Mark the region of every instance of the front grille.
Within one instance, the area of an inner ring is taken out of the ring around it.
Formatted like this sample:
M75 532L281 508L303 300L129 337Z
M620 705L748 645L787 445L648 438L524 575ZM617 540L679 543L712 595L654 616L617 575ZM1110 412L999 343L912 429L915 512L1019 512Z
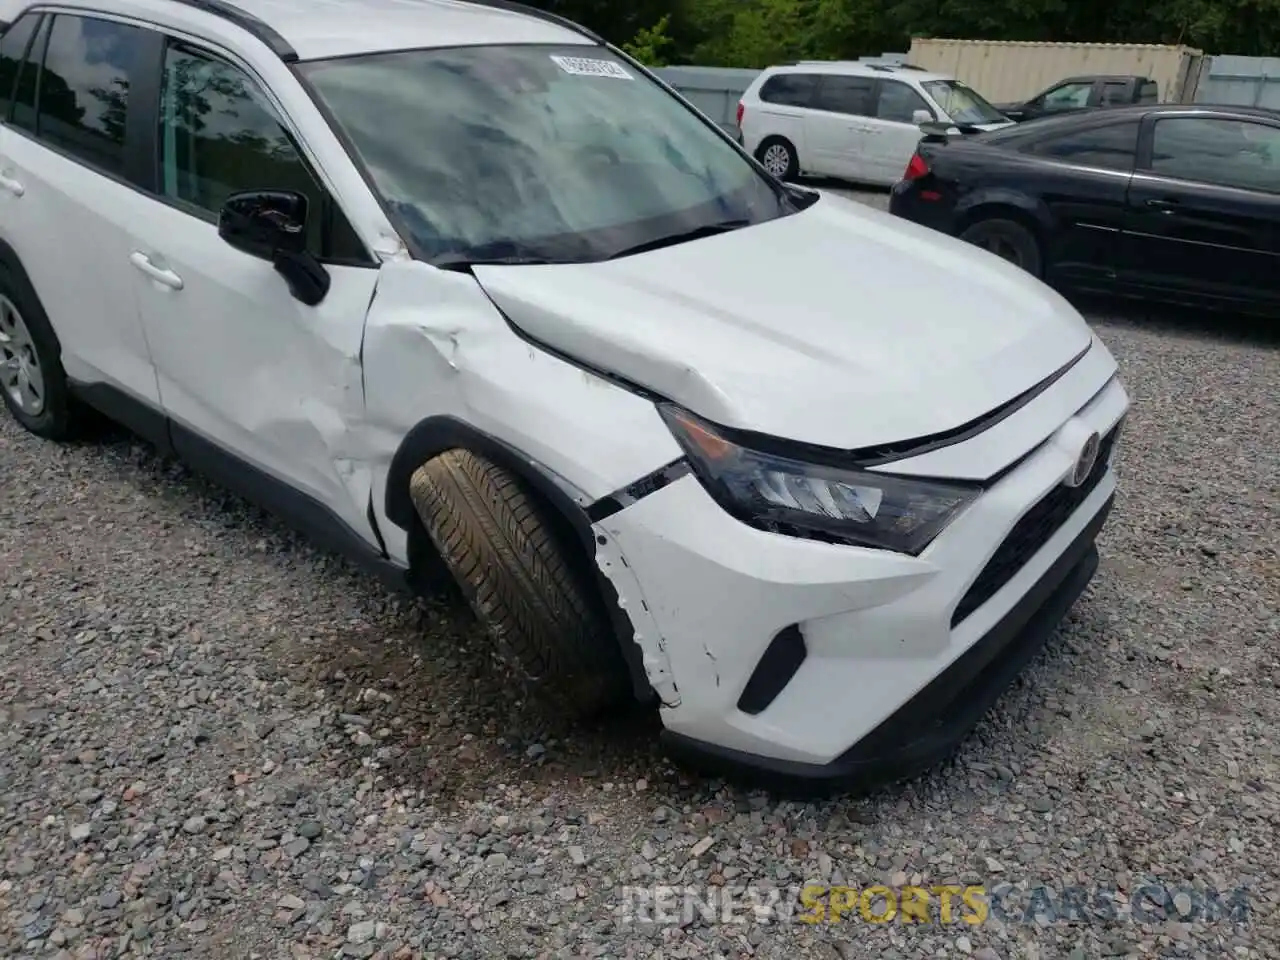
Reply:
M1107 471L1109 461L1119 430L1118 425L1102 440L1094 468L1083 484L1076 488L1059 485L1021 517L960 601L950 623L953 628L984 604L1023 568L1079 507L1099 483Z

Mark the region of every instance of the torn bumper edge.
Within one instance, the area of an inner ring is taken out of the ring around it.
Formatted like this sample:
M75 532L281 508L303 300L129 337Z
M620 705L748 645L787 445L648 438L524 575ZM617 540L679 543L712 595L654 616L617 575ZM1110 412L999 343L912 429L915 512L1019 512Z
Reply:
M595 562L600 573L611 585L617 598L618 616L610 617L619 631L619 642L632 643L639 648L639 663L650 687L664 707L678 707L681 702L661 633L650 611L637 578L625 559L615 539L599 524L591 524L591 532L595 547ZM577 505L585 509L593 503L589 496L546 465L531 459L529 465L544 475ZM624 649L624 655L629 662L634 661L634 654ZM630 637L624 635L629 628Z
M665 707L677 707L681 702L662 635L650 611L637 578L625 559L617 542L597 523L593 528L596 546L596 562L602 574L612 584L623 619L631 625L632 633L631 640L639 648L644 672L651 688Z

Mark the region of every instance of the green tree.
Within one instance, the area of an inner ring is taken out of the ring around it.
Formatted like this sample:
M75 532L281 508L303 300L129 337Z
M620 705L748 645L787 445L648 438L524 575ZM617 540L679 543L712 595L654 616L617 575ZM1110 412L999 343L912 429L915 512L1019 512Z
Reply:
M674 44L667 32L670 21L670 14L664 14L655 25L641 29L632 40L621 45L625 52L647 66L654 67L666 65L665 51Z

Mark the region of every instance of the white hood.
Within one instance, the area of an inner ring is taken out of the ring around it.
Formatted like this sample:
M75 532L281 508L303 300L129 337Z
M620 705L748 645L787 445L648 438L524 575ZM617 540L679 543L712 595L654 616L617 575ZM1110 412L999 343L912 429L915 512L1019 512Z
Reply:
M844 450L909 440L952 429L987 413L1055 372L1090 343L1091 330L1065 299L1020 270L968 244L845 199L826 194L809 210L765 224L603 263L477 267L474 274L495 303L530 337L569 357L662 394L715 423Z

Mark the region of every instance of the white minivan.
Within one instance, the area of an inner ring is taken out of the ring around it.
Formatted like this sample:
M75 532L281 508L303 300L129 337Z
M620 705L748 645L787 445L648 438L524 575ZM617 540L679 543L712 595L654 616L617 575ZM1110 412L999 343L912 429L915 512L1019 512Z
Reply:
M956 79L910 66L843 62L807 61L765 69L744 93L738 105L737 120L743 146L773 174L788 180L802 174L841 178L870 184L891 185L899 180L921 136L919 125L925 122L949 122L982 131L997 129L1013 123L979 94Z

